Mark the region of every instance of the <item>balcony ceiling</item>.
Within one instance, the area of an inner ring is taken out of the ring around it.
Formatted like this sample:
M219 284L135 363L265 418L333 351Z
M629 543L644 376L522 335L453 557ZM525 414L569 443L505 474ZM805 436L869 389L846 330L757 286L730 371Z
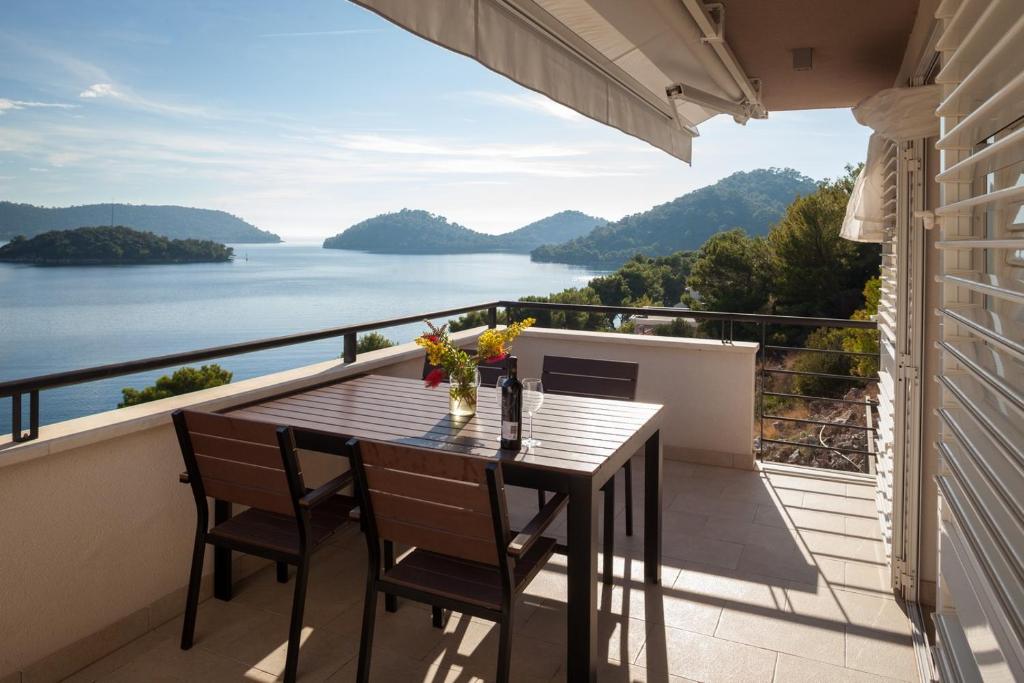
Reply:
M859 0L855 3L832 0L725 0L726 16L725 37L749 77L762 79L762 98L767 109L776 111L825 108L851 107L867 96L894 85L917 12L918 0ZM794 71L792 67L792 49L813 47L813 68L808 71Z

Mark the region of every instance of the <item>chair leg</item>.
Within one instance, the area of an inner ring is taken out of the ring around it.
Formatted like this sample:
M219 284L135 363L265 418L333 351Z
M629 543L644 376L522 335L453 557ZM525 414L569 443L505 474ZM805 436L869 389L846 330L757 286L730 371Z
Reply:
M632 474L632 459L626 461L624 466L625 488L625 503L626 525L626 536L633 536L633 497Z
M512 627L512 612L510 610L499 624L499 643L497 669L497 674L496 679L497 683L508 683L512 680L510 676Z
M604 499L604 528L603 551L603 575L602 580L604 584L613 584L614 539L615 525L614 521L615 513L615 484L614 477L603 487Z
M276 577L278 583L287 583L288 579L288 564L285 562L276 562Z
M206 541L205 533L197 529L195 540L186 600L186 604L180 645L182 650L187 650L192 647L201 585Z
M394 545L392 541L383 541L383 568L385 573L394 567ZM397 612L397 596L385 593L385 611L392 613Z
M546 496L545 491L541 490L537 490L538 504L538 509L542 509L546 502Z
M357 674L356 683L368 683L369 679L377 600L377 592L372 578L368 578L364 606Z
M296 680L298 660L301 643L301 636L309 568L309 555L299 562L297 569L291 619L289 633L289 637L284 678L285 683L292 683Z

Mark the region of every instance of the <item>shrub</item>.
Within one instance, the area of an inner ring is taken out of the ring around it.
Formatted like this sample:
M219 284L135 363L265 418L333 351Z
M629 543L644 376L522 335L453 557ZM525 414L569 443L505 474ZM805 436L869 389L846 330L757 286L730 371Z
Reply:
M191 367L184 367L177 370L169 377L165 375L159 378L152 386L139 390L130 387L122 388L123 401L118 404L118 408L130 406L223 385L231 382L233 375L216 364L202 366L198 369Z
M364 334L358 338L356 349L358 353L364 353L395 346L395 342L379 332L375 331Z
M851 357L844 354L830 353L798 352L792 368L798 371L842 375L849 375L852 365ZM803 375L797 375L793 377L794 392L808 396L831 397L843 396L852 384L843 380ZM843 351L843 341L848 331L840 328L819 328L809 335L806 342L807 348L837 351Z

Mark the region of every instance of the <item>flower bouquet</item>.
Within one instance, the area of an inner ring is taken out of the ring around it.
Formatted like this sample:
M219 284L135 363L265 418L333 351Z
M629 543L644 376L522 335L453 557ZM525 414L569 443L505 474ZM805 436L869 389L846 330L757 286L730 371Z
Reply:
M520 322L513 323L502 329L489 329L480 334L475 355L457 347L451 342L447 324L438 327L427 321L428 331L416 339L416 343L425 349L429 364L436 367L425 376L426 387L435 388L447 377L449 381L449 412L455 416L467 416L475 414L479 381L478 363L497 363L508 356L511 343L521 332L536 323L532 317Z

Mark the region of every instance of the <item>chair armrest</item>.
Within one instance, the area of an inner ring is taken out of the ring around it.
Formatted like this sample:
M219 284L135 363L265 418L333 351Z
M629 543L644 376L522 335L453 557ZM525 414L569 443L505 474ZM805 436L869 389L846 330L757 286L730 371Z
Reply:
M524 527L513 539L509 544L507 550L510 555L517 557L524 555L533 544L554 520L566 504L568 497L566 493L556 493Z
M191 480L188 471L179 473L179 482L183 484L189 484Z
M299 499L299 506L305 508L312 508L328 499L353 481L353 476L352 472L348 471L330 480L316 489L309 492Z

